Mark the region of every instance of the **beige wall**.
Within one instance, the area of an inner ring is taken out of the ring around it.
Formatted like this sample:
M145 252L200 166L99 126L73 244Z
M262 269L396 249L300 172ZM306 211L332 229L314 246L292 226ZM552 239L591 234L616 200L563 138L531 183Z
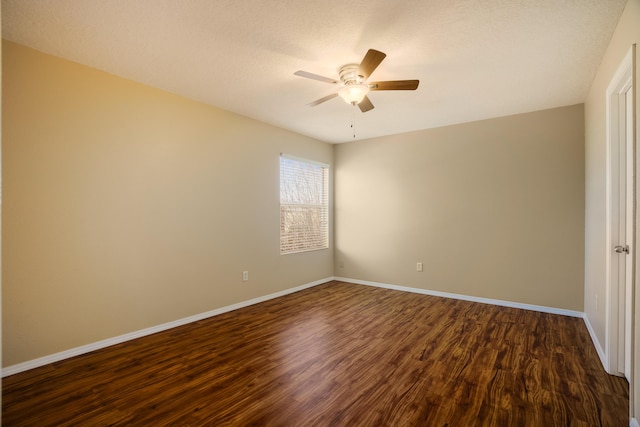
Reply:
M585 138L586 168L585 250L585 313L596 334L601 347L605 347L605 303L606 213L606 105L605 96L607 88L615 72L632 45L640 43L640 0L629 0L600 65L585 102ZM634 385L636 398L632 398L632 413L637 419L640 412L639 390L640 380L640 370L635 369ZM636 323L636 345L640 344L640 323ZM634 366L640 366L640 349L636 349ZM639 122L640 109L636 95L636 122ZM636 68L636 82L640 82L640 73ZM597 295L600 302L596 311L595 299ZM640 321L640 317L636 316L636 321Z
M333 276L333 250L279 256L279 152L333 164L333 146L10 43L3 42L3 158L2 277L4 365L8 366L253 298ZM250 271L250 282L241 282L242 270Z
M336 276L501 300L583 311L584 126L582 105L568 107L350 143L336 146L335 159ZM424 272L416 272L416 262L424 262Z

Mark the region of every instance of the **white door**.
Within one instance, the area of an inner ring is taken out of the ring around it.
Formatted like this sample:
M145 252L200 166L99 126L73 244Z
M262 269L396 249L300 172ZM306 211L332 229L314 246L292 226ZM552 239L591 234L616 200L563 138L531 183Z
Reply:
M617 274L613 281L612 285L618 289L618 307L617 372L626 377L630 382L631 350L631 292L633 281L633 265L631 253L633 238L633 157L631 107L632 92L630 88L624 87L618 98L618 109L611 121L618 126L617 139L611 142L619 147L611 152L618 152L618 161L617 165L618 175L618 197L611 200L618 203L617 233L614 233L613 242L614 262L617 266Z
M607 276L606 355L607 371L612 374L624 376L630 381L632 366L632 322L634 274L635 270L633 260L635 228L634 148L633 131L634 126L633 81L632 65L634 54L631 50L616 73L607 91L607 155L608 159L607 214Z
M622 264L619 286L620 290L620 339L618 343L618 353L620 361L619 371L631 382L631 292L633 285L633 259L630 255L630 248L633 248L634 228L633 200L634 196L633 155L633 92L631 86L620 97L620 145L621 156L620 175L621 187L620 202L620 237L625 236L621 243L627 251L620 254L620 260Z
M634 248L634 174L633 161L634 157L633 134L633 91L631 86L621 97L621 102L624 102L624 128L623 132L625 136L626 167L625 170L626 207L625 212L625 240L628 246ZM626 264L625 268L624 291L620 293L624 295L624 301L621 307L624 307L624 333L623 342L620 349L624 356L624 369L620 371L623 372L628 381L631 382L631 371L632 315L632 301L633 273L633 257L629 256L624 256Z

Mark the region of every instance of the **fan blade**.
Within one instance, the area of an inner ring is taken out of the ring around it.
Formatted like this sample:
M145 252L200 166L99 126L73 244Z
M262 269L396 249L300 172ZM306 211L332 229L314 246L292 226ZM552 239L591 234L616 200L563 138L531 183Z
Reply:
M338 96L338 93L333 93L329 95L307 104L307 106L311 106L310 107L318 105L325 102Z
M308 72L300 70L294 73L294 75L311 79L328 83L334 84L338 84L339 82L334 79L333 79L315 74Z
M399 80L395 81L385 81L375 82L369 83L369 87L371 91L380 90L416 90L419 84L419 80Z
M376 50L370 49L365 56L362 61L359 67L359 71L362 76L366 79L368 78L384 59L386 56L386 54Z
M370 100L366 95L361 102L358 105L362 113L369 111L373 109L374 107Z

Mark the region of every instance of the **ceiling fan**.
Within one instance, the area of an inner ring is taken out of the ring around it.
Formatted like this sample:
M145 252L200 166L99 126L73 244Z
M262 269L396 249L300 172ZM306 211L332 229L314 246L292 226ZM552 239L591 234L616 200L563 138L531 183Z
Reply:
M419 80L408 80L382 81L367 83L367 79L386 57L385 53L373 49L369 49L360 64L349 64L342 66L339 70L339 81L334 79L303 71L296 71L294 75L337 85L340 87L336 92L312 102L307 105L311 106L315 106L339 96L351 105L357 105L363 113L369 111L374 107L367 95L370 91L387 90L416 90L419 84Z

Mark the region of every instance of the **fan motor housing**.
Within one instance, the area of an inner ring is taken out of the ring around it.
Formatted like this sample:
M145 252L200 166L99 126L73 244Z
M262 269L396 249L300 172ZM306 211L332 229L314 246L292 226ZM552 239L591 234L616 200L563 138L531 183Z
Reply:
M362 84L365 79L360 73L359 64L348 64L343 66L339 69L339 73L340 79L344 85Z

